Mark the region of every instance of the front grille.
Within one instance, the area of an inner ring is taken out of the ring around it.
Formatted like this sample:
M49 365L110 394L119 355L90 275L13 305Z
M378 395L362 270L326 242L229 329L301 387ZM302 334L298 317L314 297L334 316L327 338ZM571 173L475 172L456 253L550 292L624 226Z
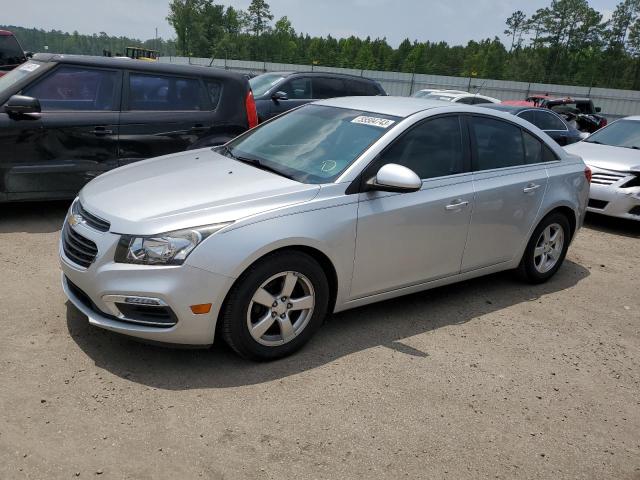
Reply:
M589 199L588 206L591 208L600 209L605 209L609 202L600 200L593 199Z
M624 184L621 188L627 188L640 187L640 174L636 174L632 179Z
M63 248L65 255L73 262L83 267L88 268L94 261L98 252L98 249L95 243L76 232L67 222L64 227L62 232Z
M590 183L601 185L611 185L627 177L627 174L604 173L600 172L594 172L592 175L592 182Z
M637 216L640 216L640 206L634 206L629 212L629 214Z
M74 206L74 212L82 216L86 225L92 228L101 232L108 232L110 228L110 222L102 219L85 210L79 201L77 201Z

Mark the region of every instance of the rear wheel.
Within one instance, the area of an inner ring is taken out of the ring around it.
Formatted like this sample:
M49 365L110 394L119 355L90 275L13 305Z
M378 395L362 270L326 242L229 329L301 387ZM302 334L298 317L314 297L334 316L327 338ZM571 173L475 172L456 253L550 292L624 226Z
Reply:
M248 269L236 283L229 295L223 316L222 334L225 340L237 353L246 358L258 360L269 360L284 357L298 350L310 339L322 322L327 312L329 296L328 282L322 268L312 257L300 252L279 252L266 257Z
M546 282L558 271L564 261L570 241L570 226L567 217L560 213L552 213L543 219L533 233L518 268L519 275L523 280L534 284Z

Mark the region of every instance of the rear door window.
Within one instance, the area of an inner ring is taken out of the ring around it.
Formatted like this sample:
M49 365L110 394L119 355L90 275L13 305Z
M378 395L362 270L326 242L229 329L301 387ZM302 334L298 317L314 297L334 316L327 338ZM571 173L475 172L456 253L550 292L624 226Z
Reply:
M206 87L210 102L211 102L212 109L216 109L219 103L221 95L222 87L221 83L219 81L211 80L206 80Z
M358 80L347 80L348 90L348 94L355 96L375 96L380 95L380 92L376 85L371 82L364 81Z
M22 94L39 99L43 111L107 111L119 109L119 94L117 90L120 72L81 67L61 66L51 74L35 84L24 89Z
M168 77L145 74L130 73L129 78L129 110L136 111L198 111L203 109L203 99L200 81L196 79L176 77Z
M470 117L469 122L472 140L475 145L476 153L474 160L474 170L479 171L516 166L525 164L525 149L523 143L523 137L520 128L510 123L492 118L482 117Z
M347 95L345 82L343 79L326 77L315 77L312 79L313 91L313 99L325 99L329 98L342 97Z
M536 111L536 125L542 130L550 130L563 131L567 129L564 123L554 114L549 112L541 111Z

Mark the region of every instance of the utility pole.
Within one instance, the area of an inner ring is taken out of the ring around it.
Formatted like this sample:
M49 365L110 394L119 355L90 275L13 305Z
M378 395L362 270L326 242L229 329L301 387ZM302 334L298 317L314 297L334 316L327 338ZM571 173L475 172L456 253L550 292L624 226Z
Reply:
M154 50L158 51L157 45L158 33L158 29L159 28L155 27L154 48Z

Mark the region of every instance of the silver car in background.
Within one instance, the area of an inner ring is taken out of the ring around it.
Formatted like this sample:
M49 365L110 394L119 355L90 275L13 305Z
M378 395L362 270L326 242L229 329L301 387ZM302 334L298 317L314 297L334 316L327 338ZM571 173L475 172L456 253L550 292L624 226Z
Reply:
M62 232L60 248L64 292L93 325L146 340L176 344L210 345L218 333L243 357L266 360L286 356L301 347L319 327L327 314L504 270L516 269L524 279L537 284L550 279L561 266L570 243L583 221L589 190L588 171L579 157L568 154L538 128L514 116L486 109L412 98L360 97L328 100L301 107L249 131L223 147L191 151L141 162L106 173L87 185L71 207Z
M583 141L566 147L567 151L581 156L585 162L592 170L593 174L588 211L614 217L640 221L640 117L636 116L619 120L596 132Z

